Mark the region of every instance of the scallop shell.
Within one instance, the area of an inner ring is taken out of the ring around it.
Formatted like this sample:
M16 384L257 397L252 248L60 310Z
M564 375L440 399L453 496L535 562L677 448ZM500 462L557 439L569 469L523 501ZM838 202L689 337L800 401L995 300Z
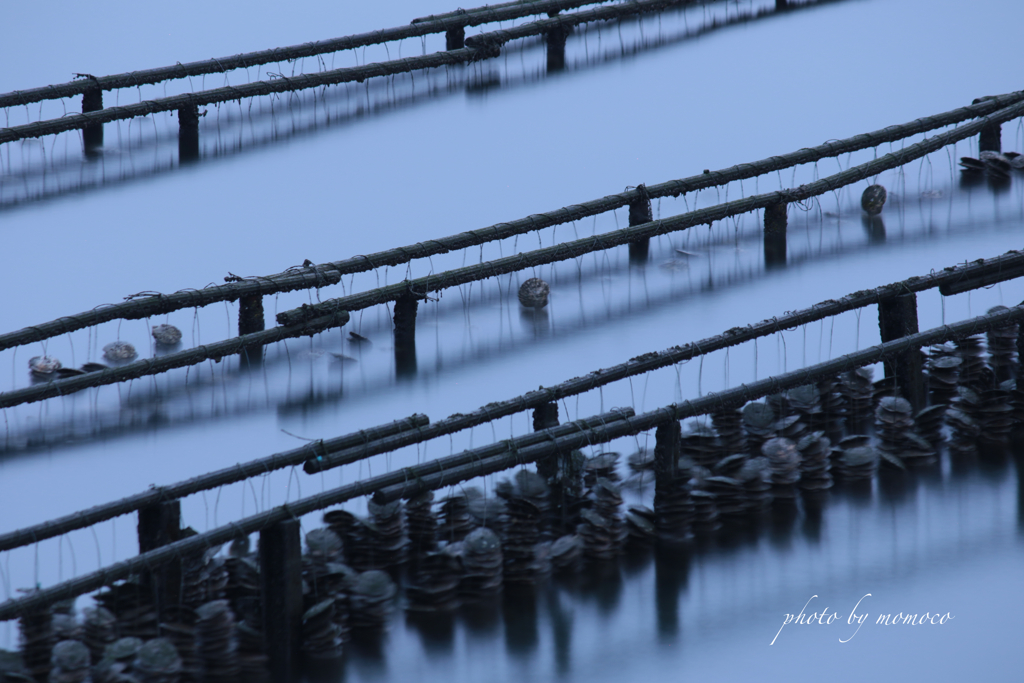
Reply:
M107 360L116 362L119 361L128 361L134 359L137 355L135 348L132 344L124 341L116 341L110 343L103 347L103 355Z
M172 346L180 342L182 335L181 330L172 325L166 324L161 324L153 327L151 332L157 344L165 346Z
M549 284L538 278L531 278L522 283L518 293L518 297L521 304L525 307L539 309L545 307L548 302L548 297L550 290Z
M870 215L877 215L881 212L887 197L887 193L885 189L882 185L874 184L865 189L861 201L863 210Z
M56 358L44 355L31 358L28 362L29 368L32 373L36 375L46 376L52 374L62 367L61 362Z

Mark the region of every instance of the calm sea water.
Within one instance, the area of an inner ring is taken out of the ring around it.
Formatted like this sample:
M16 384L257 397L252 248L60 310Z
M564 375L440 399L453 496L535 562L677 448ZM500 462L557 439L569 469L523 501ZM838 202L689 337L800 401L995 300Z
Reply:
M568 40L565 71L548 75L543 43L527 41L488 63L209 109L201 125L202 162L179 167L174 117L161 116L107 125L102 155L84 159L77 133L0 146L0 327L9 331L143 292L206 286L227 276L276 273L307 258L320 263L480 227L619 191L794 150L968 104L975 97L1020 89L1015 42L982 37L1024 20L1021 3L848 0L750 22L745 17L772 2L726 3L575 32ZM388 309L359 311L346 329L271 347L262 372L241 373L233 360L4 411L0 445L0 531L15 529L164 483L422 411L435 420L660 349L879 284L1020 247L1024 200L1020 177L1005 191L961 186L954 159L977 151L975 140L878 178L890 190L883 231L864 229L857 204L865 182L790 213L789 267L765 273L757 215L655 239L646 268L631 267L625 248L450 291L420 309L417 376L396 382ZM703 549L690 557L627 558L611 576L541 587L534 595L509 595L502 609L426 626L397 621L380 656L354 652L346 671L353 679L468 678L617 680L702 673L794 680L918 674L954 681L979 671L1011 679L1022 661L1009 644L1020 629L1010 605L1020 605L1020 479L1012 460L962 472L948 466L862 500L836 495L818 519L802 513L732 547ZM106 74L371 30L450 8L424 1L351 6L302 1L290 4L179 3L165 13L124 3L50 11L43 2L12 7L0 55L10 67L0 74L0 92L64 81L77 72ZM584 395L561 406L563 421L628 404L642 411L825 359L878 342L875 312L869 308ZM525 414L313 478L288 472L184 501L185 522L200 530L345 482L530 430ZM136 553L134 520L128 518L0 556L3 598L37 582L47 585ZM622 211L401 268L346 278L344 286L268 299L267 316L295 306L626 225ZM444 48L439 36L310 60L104 95L108 105L301 71L352 65ZM111 323L26 349L0 352L0 391L28 385L27 359L45 352L79 366L117 337L150 354L149 326L162 320ZM891 151L884 147L654 205L656 217L807 181ZM845 624L788 627L769 645L787 613L828 608L846 615L865 593L868 614L948 611L957 618L941 626L864 627L846 644ZM1024 300L1020 283L955 296L919 295L922 329ZM234 335L236 308L221 305L169 315L190 346ZM552 282L551 306L540 318L521 316L513 294L520 281L535 274ZM4 111L10 126L78 109L78 100ZM1003 149L1024 151L1024 127L1017 121L1003 125ZM349 328L372 339L373 348L358 350L344 339ZM611 445L627 453L653 440L643 435ZM0 647L14 647L15 629L0 624ZM332 365L329 351L354 356L356 364Z

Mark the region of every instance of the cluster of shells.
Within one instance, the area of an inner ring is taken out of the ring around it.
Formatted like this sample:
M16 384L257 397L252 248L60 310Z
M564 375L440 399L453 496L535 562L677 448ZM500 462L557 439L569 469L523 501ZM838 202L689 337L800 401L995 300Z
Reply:
M30 373L35 380L49 380L77 376L108 369L110 365L94 362L87 362L78 368L66 367L55 356L43 355L30 358L28 364ZM135 360L138 356L135 346L127 341L118 340L103 346L103 359L112 365L121 365ZM182 336L179 328L168 324L159 324L151 329L157 349L170 349L179 344Z
M1005 180L1009 179L1013 171L1024 171L1024 157L1016 152L1000 152L987 150L980 152L979 158L961 157L960 161L961 171L964 175L985 174L996 179Z
M491 497L470 486L436 502L430 491L403 503L369 500L365 517L341 509L325 512L324 526L307 532L302 560L303 597L302 650L308 666L339 660L350 638L383 634L399 604L411 613L449 612L461 604L491 600L508 584L532 584L554 573L571 573L612 561L627 548L689 541L747 527L767 511L818 502L837 481L853 487L869 484L882 467L893 472L933 463L943 446L955 457L973 454L982 446L1007 442L1012 429L1024 422L1024 393L1019 392L1016 324L924 350L929 405L915 412L890 378L874 381L870 370L864 368L734 408L724 407L705 419L659 426L653 451L641 450L629 456L623 469L618 453L605 452L586 459L578 450L537 466L549 476L523 469L496 485ZM110 682L269 680L263 643L259 561L243 537L225 553L218 547L181 562L181 604L157 613L140 581L121 582L102 591L80 620L70 602L21 616L21 665L7 679ZM628 487L643 495L654 484L652 507L637 504L624 511L622 489Z

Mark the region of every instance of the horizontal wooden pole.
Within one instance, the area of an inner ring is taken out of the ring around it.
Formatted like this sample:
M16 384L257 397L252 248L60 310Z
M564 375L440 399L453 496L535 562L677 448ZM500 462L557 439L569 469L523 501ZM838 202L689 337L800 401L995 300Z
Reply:
M776 376L612 422L605 426L581 430L575 435L560 437L559 448L578 448L648 431L662 424L740 405L746 402L891 358L908 350L974 335L1024 320L1024 304L1001 311L946 325L872 347L795 371ZM0 603L0 621L14 619L22 614L102 587L115 581L233 540L239 534L249 534L281 521L294 518L421 477L436 474L428 469L439 466L440 460L398 470L330 490L167 545L132 558L38 591L30 595ZM518 451L511 466L548 453L538 445Z
M302 447L232 466L178 483L151 488L143 492L29 527L0 535L0 552L44 540L127 514L157 503L174 500L203 491L210 490L288 467L300 465L311 457L329 454L358 445L366 444L407 431L414 431L428 424L427 415L415 414L405 419L338 437L313 441Z
M49 338L89 326L116 319L135 319L209 303L234 300L252 293L267 294L337 282L342 275L369 271L380 267L401 265L411 261L511 237L582 219L626 206L638 198L636 189L512 221L410 245L314 266L310 273L295 274L285 273L196 290L183 290L172 294L133 298L128 302L104 306L85 312L0 335L0 350ZM862 149L991 113L997 109L1024 100L1024 91L995 97L981 103L826 144L698 175L647 186L648 195L652 197L674 196L787 168Z
M298 273L281 273L276 275L248 278L202 289L188 289L169 294L150 294L133 296L121 303L102 306L83 312L0 335L0 350L43 340L117 319L131 320L166 314L185 308L199 307L225 301L234 301L247 296L266 295L290 291L325 287L339 282L342 275L338 271L321 267L312 267Z
M782 203L799 202L846 186L908 163L955 142L976 135L985 125L1024 116L1024 100L982 118L841 172L795 188L752 196L667 218L507 257L408 281L279 313L276 318L280 325L290 325L335 310L355 311L395 300L410 290L425 294L542 265L576 258L583 255L682 230Z
M171 80L216 73L255 66L283 62L435 33L442 33L452 28L471 26L506 21L536 14L571 9L590 4L595 4L600 0L538 0L527 6L523 3L508 3L502 6L487 6L416 20L410 25L384 29L337 38L216 58L93 78L85 78L65 83L0 94L0 107L18 106L41 101L76 96L98 87L102 90L129 88Z
M260 332L240 336L159 357L140 360L122 366L34 385L26 388L0 393L0 409L66 395L89 388L117 383L145 376L159 374L174 369L196 364L210 359L217 360L240 352L246 349L260 346L299 336L311 336L329 329L346 325L350 318L347 311L336 311L298 325L280 326Z

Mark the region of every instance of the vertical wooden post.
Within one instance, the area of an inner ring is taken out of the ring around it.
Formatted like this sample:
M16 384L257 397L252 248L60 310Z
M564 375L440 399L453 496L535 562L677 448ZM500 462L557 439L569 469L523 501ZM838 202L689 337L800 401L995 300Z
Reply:
M565 53L566 41L569 31L562 27L557 27L546 33L547 57L547 74L559 72L565 69Z
M181 539L181 505L179 499L153 504L140 509L137 529L140 553L145 553ZM177 560L160 566L144 579L148 584L159 614L166 608L180 603L181 573L181 563Z
M242 296L239 300L238 331L239 336L259 332L265 330L265 323L263 301L262 295L258 294Z
M197 105L188 105L177 110L179 121L179 163L193 162L199 160L199 131L198 127L199 115Z
M916 412L927 405L927 391L923 373L923 359L919 349L911 349L901 353L896 359L884 361L885 377L894 377L901 393L911 404ZM919 332L915 292L909 292L879 302L879 329L882 343L891 341Z
M552 402L537 407L533 413L533 431L540 431L559 425L558 406L556 402ZM537 472L549 482L557 475L559 455L553 454L537 460Z
M446 40L446 50L448 51L460 49L465 47L465 26L457 26L447 30L445 34Z
M660 425L656 429L655 437L654 466L657 486L659 481L663 485L668 484L673 480L677 472L677 462L680 453L682 433L679 421L674 420L670 422Z
M628 219L630 228L636 226L651 222L653 218L652 204L645 185L641 184L636 187L637 197L629 205ZM629 258L631 263L647 263L649 252L649 239L644 239L629 243Z
M272 680L276 683L299 683L301 659L300 654L303 609L300 523L296 518L275 524L260 532L259 550L261 573L263 613L263 629Z
M103 124L87 125L83 130L83 138L85 150L87 154L93 152L103 146ZM82 108L83 113L98 111L103 110L103 94L101 89L98 86L83 93Z
M786 202L766 207L764 215L764 249L766 270L785 266L787 261L787 227L788 219Z
M415 324L418 307L418 300L412 292L407 292L396 301L394 312L394 349L396 365L396 374L400 377L410 377L416 374L417 366L415 339Z
M1016 387L1017 391L1024 392L1024 323L1018 326L1017 348L1018 358L1018 364L1016 378ZM1021 479L1024 480L1024 473L1021 473Z
M979 134L979 151L988 151L1001 152L1001 124L997 123L991 123L982 128ZM977 104L989 100L994 99L991 95L973 100L972 104Z
M667 539L677 539L685 537L689 532L689 528L683 529L675 528L677 515L670 514L673 505L678 504L677 475L678 459L680 454L682 434L680 422L676 419L656 427L654 456L655 486L654 505L655 523L659 537Z
M240 336L263 331L265 327L265 320L262 294L245 295L239 299L238 332ZM248 367L258 366L262 361L263 350L261 346L250 346L243 349L239 354L243 366Z

